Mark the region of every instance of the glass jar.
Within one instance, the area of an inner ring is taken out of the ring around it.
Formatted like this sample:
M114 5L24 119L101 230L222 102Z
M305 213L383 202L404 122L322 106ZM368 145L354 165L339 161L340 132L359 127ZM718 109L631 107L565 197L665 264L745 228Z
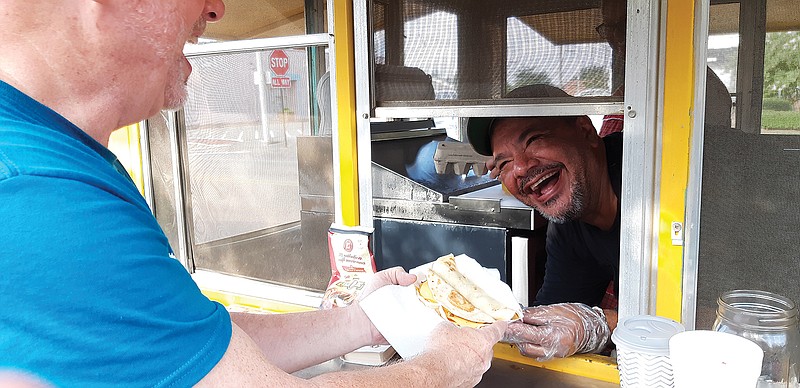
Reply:
M765 291L751 290L733 290L722 294L718 299L717 317L712 330L735 334L750 339L759 345L764 352L762 370L757 387L783 387L794 388L799 387L798 380L800 373L800 332L798 328L798 312L797 305L786 297Z

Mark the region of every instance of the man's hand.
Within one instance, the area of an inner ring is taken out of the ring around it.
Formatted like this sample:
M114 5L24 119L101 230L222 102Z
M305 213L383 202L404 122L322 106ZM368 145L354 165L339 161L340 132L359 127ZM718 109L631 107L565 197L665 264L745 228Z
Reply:
M384 286L389 285L396 285L407 286L413 284L417 279L416 275L409 274L400 266L395 267L380 271L376 273L358 296L357 300L363 300L367 295Z
M494 179L498 177L500 172L497 168L496 161L494 157L492 157L487 161L486 166L490 173L490 178Z
M578 353L590 353L602 350L605 346L610 336L610 329L603 314L602 310L578 303L564 303L552 305L531 307L526 308L523 313L523 321L510 323L502 341L515 344L523 355L534 357L541 362L555 357L565 357Z
M377 272L370 280L353 304L357 306L360 316L363 316L369 324L370 336L372 344L387 344L386 340L383 336L366 316L366 315L358 304L358 301L362 300L371 293L380 288L387 285L395 285L408 286L414 283L417 279L416 275L407 273L403 268L398 266Z
M428 378L433 379L436 385L446 380L448 386L461 387L473 387L479 383L483 375L490 368L493 357L493 345L501 339L508 326L507 322L501 321L479 328L460 328L448 322L444 322L438 325L431 335L428 345L422 354L412 360L426 366Z

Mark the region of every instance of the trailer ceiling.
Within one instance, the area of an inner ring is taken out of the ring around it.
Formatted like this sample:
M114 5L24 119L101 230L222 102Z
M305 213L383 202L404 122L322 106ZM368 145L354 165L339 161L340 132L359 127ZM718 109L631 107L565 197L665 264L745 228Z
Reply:
M226 14L222 21L208 25L204 37L217 40L237 40L296 35L305 35L305 2L301 0L282 0L278 1L272 0L225 0Z
M306 34L305 9L305 0L226 0L226 17L219 23L209 24L204 37L217 40L237 40ZM598 24L602 19L598 8L586 8L586 0L576 1L577 8L571 13L573 17L587 22L573 24L587 28L575 29L554 28L546 22L547 16L543 14L521 17L522 21L540 32L554 43L561 44L596 41L598 37L593 29L586 27ZM800 11L797 6L797 0L769 0L767 12L767 32L780 31L800 30ZM712 0L712 7L716 8L712 15L709 28L711 34L730 33L738 33L738 2L726 0ZM562 13L565 4L559 2ZM381 29L380 21L375 27ZM549 9L544 12L553 12Z

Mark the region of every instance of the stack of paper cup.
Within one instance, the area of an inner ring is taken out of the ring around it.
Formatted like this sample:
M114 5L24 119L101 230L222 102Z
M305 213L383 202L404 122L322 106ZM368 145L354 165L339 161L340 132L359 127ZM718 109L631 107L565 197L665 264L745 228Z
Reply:
M752 388L756 386L761 370L763 358L763 351L757 344L745 338L728 333L704 330L696 330L678 334L669 341L670 357L674 369L675 383L676 388L714 387L737 388Z
M620 321L612 336L612 340L617 346L617 360L620 373L620 386L627 388L673 388L673 374L669 356L669 340L674 335L684 332L685 328L680 323L661 317L645 315L626 318Z

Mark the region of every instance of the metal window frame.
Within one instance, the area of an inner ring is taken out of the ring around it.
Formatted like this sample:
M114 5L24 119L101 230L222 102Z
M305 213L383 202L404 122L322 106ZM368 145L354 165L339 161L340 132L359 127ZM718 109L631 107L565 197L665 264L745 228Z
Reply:
M697 284L699 268L699 245L703 163L704 127L706 92L707 43L710 20L710 0L699 0L696 5L695 21L694 54L696 59L694 72L696 86L694 96L695 103L692 135L690 140L689 169L689 178L687 184L685 224L684 231L684 250L682 280L681 322L689 330L694 329L696 325Z
M657 269L657 226L658 182L657 177L660 172L661 144L659 136L661 121L659 106L662 102L664 36L663 31L666 1L628 0L628 26L626 60L626 90L623 106L616 102L498 105L480 105L408 107L372 107L369 82L362 82L356 85L359 150L359 181L362 225L372 225L372 186L370 170L371 154L369 146L369 127L371 115L381 118L413 117L486 116L603 114L625 112L625 140L623 154L623 181L621 207L620 303L619 308L620 317L655 313L655 273ZM369 31L368 0L355 0L353 8L355 43L356 80L372 80L370 69L371 58L368 43Z
M369 81L356 84L356 113L359 156L359 191L360 225L373 226L372 205L370 118L390 119L395 118L430 117L453 117L506 116L504 117L543 115L593 115L616 114L623 112L625 105L612 98L596 98L591 101L504 104L490 105L461 105L446 103L433 106L427 104L416 106L377 106L373 98L373 72L371 50L371 26L369 16L369 0L353 0L354 33L355 39L354 46L356 79ZM648 6L650 2L646 0L629 0L629 10L632 2L640 8ZM639 40L638 35L632 34L628 38L630 43L631 36ZM643 48L655 47L648 42ZM641 96L646 93L636 93Z
M663 59L664 35L666 1L629 0L628 5L628 23L625 80L625 111L622 180L620 261L619 308L619 318L642 314L655 314L658 226L658 177L660 173L661 147L660 137L662 121L660 107L663 101Z
M664 34L666 1L628 0L628 26L626 60L626 91L623 103L598 99L593 102L580 103L484 105L394 106L375 107L370 92L372 81L370 47L371 40L367 0L353 0L355 67L355 79L369 82L358 82L356 86L357 135L359 140L359 193L362 225L372 226L372 189L371 172L370 117L391 118L501 115L506 116L603 114L624 112L625 118L625 137L622 175L623 179L621 210L620 304L619 313L621 318L630 315L655 313L658 227L657 223L661 144L660 140L662 112L659 108L663 105ZM581 369L570 366L562 370L582 375Z
M373 227L374 223L373 212L371 163L372 163L370 120L372 104L372 92L371 88L373 76L371 63L372 35L368 12L369 0L353 0L353 24L354 36L355 80L365 80L369 82L357 82L355 86L356 98L355 106L356 112L358 161L359 209L360 218L359 222L361 226Z
M488 116L505 117L549 115L561 116L622 114L622 102L576 102L574 103L554 103L520 104L476 105L456 105L424 106L416 107L404 106L390 107L384 106L375 108L375 118L381 118L436 117L484 117Z
M285 48L304 48L318 46L329 46L331 38L329 34L320 33L315 34L245 40L239 41L232 41L209 43L198 45L189 45L185 47L184 54L187 58L205 55L228 54L250 52L265 50L271 50Z
M740 44L738 50L736 94L736 128L741 131L760 134L763 93L763 85L767 7L767 0L749 0L739 2L739 22Z

